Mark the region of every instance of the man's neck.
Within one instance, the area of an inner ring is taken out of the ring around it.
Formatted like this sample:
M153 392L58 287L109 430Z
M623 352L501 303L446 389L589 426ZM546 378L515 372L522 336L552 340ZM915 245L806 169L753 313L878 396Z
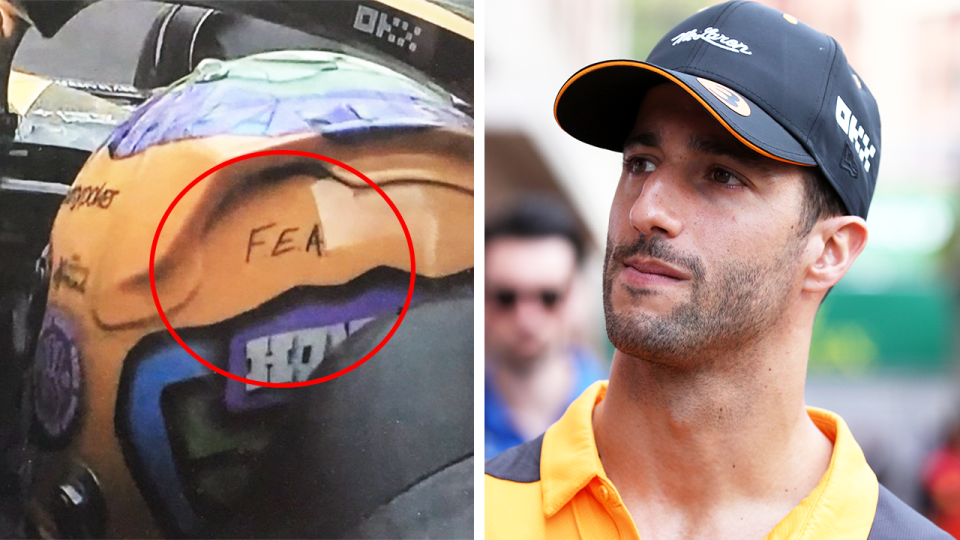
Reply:
M768 349L789 352L777 354L760 354L756 348L693 370L682 370L616 353L606 397L594 411L595 436L603 467L621 495L644 540L664 538L762 538L817 485L829 465L833 444L818 430L805 411L803 395L807 347Z

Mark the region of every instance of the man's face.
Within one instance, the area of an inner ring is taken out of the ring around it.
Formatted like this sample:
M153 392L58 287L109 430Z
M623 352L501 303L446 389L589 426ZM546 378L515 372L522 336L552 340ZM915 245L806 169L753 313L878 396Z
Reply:
M487 351L494 356L519 368L565 345L567 329L567 299L576 270L576 255L574 247L565 238L554 236L538 238L499 237L486 244L486 317L485 335Z
M662 84L650 90L641 105L633 132L625 143L623 170L611 210L604 270L604 306L608 334L615 347L628 355L682 368L702 366L755 342L779 322L801 286L801 252L805 243L797 236L803 193L800 167L768 159L744 147L687 93L674 84Z

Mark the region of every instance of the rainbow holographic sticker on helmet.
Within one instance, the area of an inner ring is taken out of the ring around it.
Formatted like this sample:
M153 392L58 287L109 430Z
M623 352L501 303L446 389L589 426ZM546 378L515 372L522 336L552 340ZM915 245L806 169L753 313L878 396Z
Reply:
M473 119L455 107L451 97L373 63L339 54L316 51L287 51L261 54L235 61L206 60L200 64L195 73L142 106L114 132L107 143L113 157L128 157L154 145L185 139L227 134L273 137L312 131L327 137L348 136L384 129L460 128L473 129Z

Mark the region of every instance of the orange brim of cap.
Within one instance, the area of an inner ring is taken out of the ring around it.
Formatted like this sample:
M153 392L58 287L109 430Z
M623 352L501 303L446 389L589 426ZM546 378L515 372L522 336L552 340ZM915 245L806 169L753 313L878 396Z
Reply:
M591 145L619 152L633 127L638 109L646 90L664 80L677 84L701 104L727 131L748 148L770 159L801 166L815 166L816 162L792 135L751 100L718 83L687 74L632 60L611 60L587 66L572 76L559 91L554 106L555 119L562 129L572 136ZM748 115L738 113L704 86L703 81L723 88L748 104Z

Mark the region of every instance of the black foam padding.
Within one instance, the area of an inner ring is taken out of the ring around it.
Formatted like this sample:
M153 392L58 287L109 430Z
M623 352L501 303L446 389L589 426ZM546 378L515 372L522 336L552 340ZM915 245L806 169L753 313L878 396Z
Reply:
M417 531L443 528L446 517L472 512L472 475L458 475L459 482L442 481L441 472L473 456L473 298L428 302L411 308L394 336L375 357L345 376L300 390L290 422L268 453L268 466L249 489L249 497L230 520L215 527L209 534L226 537L307 537L338 538L363 529L364 523L375 526L375 517L392 504L418 508L427 521L393 518L386 520L398 537L418 536ZM370 323L345 341L313 374L314 378L346 368L373 348L390 329L397 317L393 314ZM472 537L473 526L470 520L454 520L463 530L444 530L452 537Z
M472 481L475 460L471 457L444 469L414 486L377 510L344 536L348 538L378 539L391 538L445 539L471 538L474 520L474 511Z

